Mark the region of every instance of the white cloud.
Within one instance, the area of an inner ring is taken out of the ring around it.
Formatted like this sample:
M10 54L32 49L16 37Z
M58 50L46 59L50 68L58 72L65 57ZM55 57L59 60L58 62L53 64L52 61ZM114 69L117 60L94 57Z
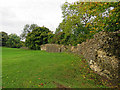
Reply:
M43 25L50 29L50 30L55 31L55 30L59 24L62 20L62 16L61 5L66 1L71 2L76 1L78 0L0 0L0 31L4 31L10 34L11 33L15 33L19 35L20 35L21 31L23 28L25 24L34 24L32 23L39 25L39 26L43 26Z

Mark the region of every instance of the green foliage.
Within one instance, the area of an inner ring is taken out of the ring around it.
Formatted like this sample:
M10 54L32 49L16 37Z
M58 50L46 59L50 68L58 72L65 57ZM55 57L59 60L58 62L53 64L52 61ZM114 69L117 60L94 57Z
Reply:
M62 7L63 18L64 18L62 22L61 22L56 30L55 34L56 32L56 34L62 32L66 33L65 36L67 39L68 40L64 43L69 44L75 45L84 41L85 41L88 35L89 33L90 35L89 29L85 27L85 23L82 22L83 18L81 21L81 15L79 15L79 13L77 9L77 5L75 4L71 4L66 2Z
M30 24L32 25L26 24L24 27L24 28L21 35L20 34L21 39L26 39L28 33L33 32L31 31L37 27L39 26L36 24Z
M6 46L6 43L8 39L8 34L5 32L0 32L0 46Z
M20 37L15 34L10 34L8 39L6 43L7 45L6 46L13 48L19 48L23 45L21 45Z
M25 47L25 42L24 41L20 41L21 46L24 47Z
M79 13L82 17L83 18L85 19L83 20L87 20L87 24L86 22L85 27L86 27L91 31L93 32L91 33L97 33L95 32L104 31L102 30L110 32L111 31L118 31L120 27L119 23L120 21L119 17L120 13L119 10L120 12L120 6L119 8L120 3L118 2L76 2L77 6L77 11L78 9Z
M48 42L48 38L49 40L51 36L49 36L53 33L51 32L50 31L48 28L44 27L36 27L36 28L31 31L33 32L28 33L26 39L25 44L28 48L36 50L39 50L40 49L40 45L45 44L49 43Z
M64 34L66 33L61 32L59 33L54 35L54 37L52 39L51 43L62 44L63 43L62 40L64 38Z
M120 13L120 6L119 8L120 3L118 2L79 2L79 1L71 4L67 2L64 3L62 7L63 21L61 22L56 30L55 34L57 34L61 32L66 33L65 35L71 34L69 35L73 37L68 38L70 39L65 43L69 43L71 42L71 44L76 45L77 43L81 43L87 39L88 39L92 38L94 34L100 31L106 31L110 32L111 31L118 31L120 27L119 23L120 21L119 17ZM72 41L68 41L70 40L72 40ZM66 37L68 36L63 36ZM64 40L63 37L62 39Z
M69 34L62 32L58 32L60 33L54 34L55 35L51 38L51 40L52 38L51 43L58 44L62 44L66 45L70 44L75 40L71 40L73 39L72 34L67 33ZM71 43L71 41L72 41L72 42Z
M53 39L54 35L53 32L49 32L48 35L48 43L51 43L52 44Z

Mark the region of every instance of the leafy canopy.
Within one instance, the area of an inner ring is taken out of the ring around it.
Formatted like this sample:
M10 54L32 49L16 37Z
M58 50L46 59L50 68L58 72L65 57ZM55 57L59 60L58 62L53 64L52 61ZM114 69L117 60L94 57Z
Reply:
M65 35L72 34L72 37L74 37L74 39L70 39L77 42L78 43L80 43L86 40L87 39L92 38L94 34L100 31L107 31L109 32L114 31L118 31L120 27L119 23L120 21L119 17L120 13L120 6L119 8L120 3L118 2L80 2L78 1L71 4L72 3L65 2L62 7L63 21L59 24L58 28L57 28L55 33L57 34L64 31ZM71 41L71 43L75 44L75 43Z
M20 37L15 34L10 34L8 39L6 43L7 45L6 46L13 48L19 48L23 45L21 45Z
M38 50L40 49L40 45L45 44L47 44L49 40L47 40L51 37L50 36L52 33L48 28L44 27L36 27L36 28L31 31L33 32L28 33L26 39L25 43L27 47L31 49Z
M25 28L22 30L21 36L20 34L21 39L26 39L28 33L33 32L31 31L37 27L40 27L36 24L30 24L32 25L27 24L23 27Z
M6 46L6 43L8 39L8 34L5 32L0 32L0 46Z

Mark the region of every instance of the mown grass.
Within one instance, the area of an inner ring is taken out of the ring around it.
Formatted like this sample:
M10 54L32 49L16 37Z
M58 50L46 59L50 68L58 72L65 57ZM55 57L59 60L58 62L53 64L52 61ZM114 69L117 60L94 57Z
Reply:
M86 59L81 59L81 58L72 54L62 53L49 53L44 51L26 50L21 49L5 48L6 47L2 48L2 87L5 88L63 88L61 87L68 88L105 88L106 86L99 81L100 77L100 76L95 73L90 69L85 60Z

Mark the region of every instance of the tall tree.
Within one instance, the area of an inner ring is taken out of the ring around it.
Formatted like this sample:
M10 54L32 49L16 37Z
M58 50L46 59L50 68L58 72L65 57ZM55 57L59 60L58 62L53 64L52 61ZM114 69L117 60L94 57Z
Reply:
M25 43L27 47L31 49L38 50L40 49L40 45L48 43L49 35L51 32L48 28L44 27L36 27L36 28L31 31L33 32L28 33L26 39Z
M6 46L6 43L8 39L8 34L5 32L0 32L0 46Z
M59 25L55 32L56 34L61 32L70 33L68 34L73 34L73 37L76 37L75 40L78 39L80 39L76 41L79 43L80 43L88 38L90 38L96 33L103 30L106 31L115 31L119 30L120 26L119 24L120 20L119 18L120 12L120 6L119 8L120 3L118 2L79 2L79 1L71 4L67 2L63 4L62 9L63 16L63 20Z
M24 27L24 28L21 35L20 34L21 39L26 39L27 34L31 32L33 32L31 31L37 27L40 27L36 24L30 24L32 25L26 24Z
M78 14L81 15L84 20L87 20L85 24L85 28L86 27L91 31L89 32L93 32L93 33L105 30L106 31L115 31L119 30L120 26L119 24L120 20L119 18L120 12L120 6L119 8L120 2L76 2L77 4L77 9L80 13Z
M8 47L15 48L19 48L23 45L21 45L20 37L15 34L10 34L8 39L6 43Z

